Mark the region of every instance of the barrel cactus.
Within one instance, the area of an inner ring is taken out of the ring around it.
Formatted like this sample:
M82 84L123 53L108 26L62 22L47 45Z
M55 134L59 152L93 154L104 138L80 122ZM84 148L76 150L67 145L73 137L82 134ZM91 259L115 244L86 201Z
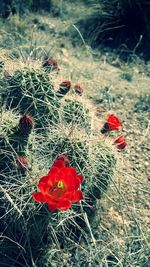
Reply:
M27 69L22 70L18 70L12 75L8 77L4 76L1 82L3 102L5 102L7 107L13 109L18 109L21 114L28 113L35 117L36 122L39 126L44 125L44 123L48 124L48 123L52 124L56 122L58 118L58 113L59 103L55 93L54 88L52 82L50 78L46 73L41 70ZM4 85L5 83L5 89L3 85Z
M61 249L71 247L81 240L87 240L91 234L91 228L96 221L97 203L107 189L112 178L115 163L115 159L113 151L105 142L100 132L93 131L93 121L90 108L81 96L76 99L72 97L70 92L63 98L58 98L49 75L41 70L24 69L16 72L9 77L3 77L0 82L2 89L2 115L0 127L0 143L1 155L0 168L2 172L1 178L1 187L0 214L2 218L2 227L9 225L9 227L5 227L5 235L9 238L3 241L6 245L3 246L2 255L7 255L7 265L11 267L15 260L15 266L21 265L44 267L54 265L53 259L58 260L58 256L62 253ZM59 173L66 172L62 179L57 176L54 171ZM45 198L45 188L48 195L53 201L48 205L49 198ZM70 192L65 192L69 186L74 189ZM54 177L47 178L52 171ZM75 182L75 189L69 179ZM71 208L65 206L68 200ZM63 198L63 194L69 198L69 200ZM64 183L65 178L70 185ZM62 196L63 203L59 202ZM5 89L2 84L6 85ZM40 126L42 130L39 131Z
M82 103L82 101L71 99L65 99L65 100L62 106L62 114L64 122L65 122L68 124L76 125L77 127L81 127L86 128L90 126L90 122L89 121L90 119L89 114L89 110L87 106Z

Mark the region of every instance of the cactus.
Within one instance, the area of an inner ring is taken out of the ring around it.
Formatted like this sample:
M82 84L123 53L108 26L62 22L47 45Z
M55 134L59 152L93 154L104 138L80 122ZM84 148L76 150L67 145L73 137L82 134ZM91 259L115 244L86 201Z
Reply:
M20 121L19 119L19 115L14 113L10 111L5 111L3 110L1 115L0 136L0 148L1 152L0 155L0 167L1 171L6 172L10 170L10 169L14 169L23 170L23 166L27 165L27 160L24 158L25 154L26 147L28 142L29 134L30 134L33 123L33 118L27 114L20 118Z
M88 222L92 225L96 225L97 200L102 197L104 191L106 191L111 179L115 162L114 156L112 152L100 138L100 132L92 134L91 125L91 115L88 107L79 100L69 99L62 99L62 102L58 102L54 89L48 76L40 70L25 70L16 72L10 77L1 79L1 86L5 81L6 89L6 93L3 93L3 103L6 103L6 110L2 110L2 118L0 126L0 144L1 154L0 169L2 173L1 179L2 191L0 215L3 217L1 226L8 225L4 234L10 238L5 241L2 252L3 255L8 254L8 266L11 266L15 258L15 266L19 266L20 261L23 266L34 266L35 262L38 267L50 265L50 262L46 263L45 255L50 258L50 254L57 247L65 247L79 241L83 237L88 240L90 230ZM84 197L82 202L73 203L72 208L68 210L51 212L47 210L46 204L36 203L31 198L32 194L37 190L37 185L41 177L47 174L53 163L57 159L65 161L66 167L71 166L79 173L85 177L81 187ZM43 131L39 131L39 126L42 122L44 126ZM17 113L11 112L12 108L17 108ZM12 250L5 250L8 246L12 246ZM11 244L11 239L16 242ZM20 251L21 246L25 249ZM56 109L61 105L59 111ZM16 244L20 244L19 248Z
M5 112L3 109L1 113L0 130L0 169L1 171L5 170L8 165L9 165L8 162L12 161L14 156L12 151L10 147L10 136L12 136L17 126L18 120L18 115L10 111Z
M82 102L69 99L66 99L64 103L63 104L63 112L62 110L63 116L63 120L68 124L76 125L76 126L85 128L88 127L90 122L88 121L90 120L89 115L89 111L86 107Z
M83 189L84 187L84 194L86 201L86 205L88 202L92 203L93 207L96 206L96 200L100 198L107 189L113 174L113 170L115 163L115 159L111 149L106 146L100 139L95 137L94 139L90 140L87 132L82 130L82 129L71 132L69 132L69 127L67 128L64 124L64 128L61 124L61 129L51 128L45 137L46 145L44 149L46 157L51 157L52 162L56 159L59 154L67 155L71 166L75 167L77 171L83 174L84 178Z
M6 102L7 108L17 108L21 114L28 113L33 116L34 116L36 121L39 126L50 123L55 123L58 118L58 113L59 103L54 90L51 80L47 74L40 70L26 69L20 71L16 71L10 78L4 77L1 81L1 85L3 88L3 103ZM5 89L3 85L4 85L5 83Z

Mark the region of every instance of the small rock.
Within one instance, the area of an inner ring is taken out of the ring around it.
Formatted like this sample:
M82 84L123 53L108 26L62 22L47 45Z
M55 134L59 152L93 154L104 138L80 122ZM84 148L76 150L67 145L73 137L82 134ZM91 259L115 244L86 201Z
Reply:
M144 164L145 166L149 166L149 162L145 161Z

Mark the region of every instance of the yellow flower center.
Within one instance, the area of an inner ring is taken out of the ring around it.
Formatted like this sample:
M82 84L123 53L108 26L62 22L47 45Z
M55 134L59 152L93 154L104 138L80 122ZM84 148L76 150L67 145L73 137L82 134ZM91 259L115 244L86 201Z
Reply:
M54 183L52 187L50 189L50 193L51 195L59 198L60 197L66 192L66 188L64 183L62 182L64 181L59 180L58 182Z
M57 186L58 189L63 189L64 187L64 185L62 181L58 181Z

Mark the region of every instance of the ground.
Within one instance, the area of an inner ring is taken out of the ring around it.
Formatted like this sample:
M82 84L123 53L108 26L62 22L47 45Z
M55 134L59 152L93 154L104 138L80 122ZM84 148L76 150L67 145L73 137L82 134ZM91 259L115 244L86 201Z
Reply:
M118 159L112 183L106 193L99 202L100 219L99 224L99 230L102 234L102 239L96 242L101 242L102 254L107 255L114 255L114 251L117 251L118 258L124 257L125 253L127 258L124 264L120 261L117 266L148 267L150 244L150 177L149 153L150 151L150 136L149 134L150 120L149 114L150 108L143 109L143 104L137 106L137 103L144 103L147 94L149 96L150 72L150 63L146 63L134 55L134 60L131 62L124 63L115 53L93 50L82 40L82 45L74 44L70 33L64 34L65 31L69 32L68 28L74 23L75 19L55 18L45 15L30 15L30 28L26 30L30 33L30 41L33 47L40 48L44 51L50 51L50 53L57 61L60 68L59 75L53 74L56 88L62 80L70 80L74 86L77 83L81 84L84 90L84 94L89 100L91 104L91 108L100 110L97 116L98 119L96 127L99 131L108 114L115 113L123 123L123 132L126 136L127 146L124 151L118 151L114 148ZM5 62L5 70L10 73L19 67L27 64L37 66L41 63L41 58L33 62L32 51L28 59L25 63L22 55L19 60L14 57L10 58L10 50L3 47L0 52L2 58ZM42 23L46 23L51 30L47 33L38 29L31 20L34 16ZM20 51L24 48L22 44L17 51ZM117 138L118 133L115 133L112 137ZM78 31L79 39L83 38ZM13 47L11 51L17 50ZM103 258L103 263L105 262L105 258ZM143 95L143 100L140 100Z

